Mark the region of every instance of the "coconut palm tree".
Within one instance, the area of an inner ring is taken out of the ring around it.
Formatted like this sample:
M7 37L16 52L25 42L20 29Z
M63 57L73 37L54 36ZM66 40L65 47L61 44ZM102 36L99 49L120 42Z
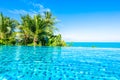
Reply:
M22 22L22 24L17 27L20 31L19 33L21 34L21 37L24 45L26 45L31 42L29 42L30 38L32 38L33 34L32 31L33 27L31 26L33 26L33 22L31 17L29 16L31 15L26 14L28 15L21 16Z
M33 44L34 46L38 45L45 46L62 46L64 45L64 41L62 39L61 35L54 35L54 32L58 29L54 26L56 23L56 18L53 17L51 12L44 12L44 16L43 16L39 14L37 14L32 17L28 14L23 16L21 16L21 24L17 23L19 22L15 20L5 16L1 13L0 14L0 44L16 44L18 42L23 45Z
M13 36L13 34L14 30L16 26L16 25L20 24L15 20L13 19L9 19L11 18L4 16L1 12L0 15L0 37L1 43L6 44L10 43L8 42L12 40L11 39L15 38Z
M2 44L3 42L4 37L5 39L5 34L6 28L4 26L4 17L2 13L0 13L0 39Z
M53 18L51 12L46 12L44 13L45 15L43 18L42 23L40 27L41 31L39 34L40 38L40 40L43 46L49 45L48 44L48 40L53 34L54 36L54 31L58 29L54 26L56 23L54 16Z
M49 40L47 40L52 34L53 36L53 33L55 29L54 25L55 23L55 18L52 18L52 16L50 12L45 12L45 16L41 16L40 14L34 15L33 19L32 17L29 16L31 15L26 15L21 17L22 21L22 27L23 25L22 29L21 29L24 34L25 38L25 41L29 39L29 37L32 37L34 45L37 45L38 43L42 45L43 46L47 45L47 41Z

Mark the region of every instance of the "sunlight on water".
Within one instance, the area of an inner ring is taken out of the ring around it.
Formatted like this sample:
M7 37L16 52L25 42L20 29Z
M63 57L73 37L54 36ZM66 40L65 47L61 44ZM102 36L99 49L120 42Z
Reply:
M37 47L17 46L1 46L0 49L0 80L17 80L15 79L22 80L119 80L120 78L120 49L114 48L92 48L72 47Z

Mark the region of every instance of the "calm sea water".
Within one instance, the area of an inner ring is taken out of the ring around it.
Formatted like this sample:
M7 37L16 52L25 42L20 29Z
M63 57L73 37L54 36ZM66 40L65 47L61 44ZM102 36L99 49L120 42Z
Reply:
M120 49L118 48L101 48L81 47L38 47L20 46L0 46L0 80L120 80Z
M97 47L100 48L98 47L103 48L120 48L120 42L73 42L72 45L74 47ZM70 44L70 42L67 42L67 44Z

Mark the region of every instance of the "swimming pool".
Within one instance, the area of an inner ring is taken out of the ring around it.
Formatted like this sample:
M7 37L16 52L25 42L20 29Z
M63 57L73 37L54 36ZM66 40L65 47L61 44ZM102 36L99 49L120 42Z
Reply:
M120 48L92 48L70 47L38 47L18 46L0 46L0 80L120 80Z

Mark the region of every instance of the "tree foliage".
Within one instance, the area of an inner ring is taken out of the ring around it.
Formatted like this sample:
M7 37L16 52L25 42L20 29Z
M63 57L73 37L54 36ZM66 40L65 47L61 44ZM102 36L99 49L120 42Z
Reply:
M56 35L53 33L58 29L55 27L56 21L55 21L56 19L52 16L51 12L46 12L45 11L44 16L43 16L39 14L33 15L35 16L30 16L29 14L25 15L22 15L21 18L21 22L19 22L16 20L12 19L9 17L4 16L1 12L0 17L0 44L19 45L26 45L43 46L65 46L66 44L62 39L62 38L60 34Z

